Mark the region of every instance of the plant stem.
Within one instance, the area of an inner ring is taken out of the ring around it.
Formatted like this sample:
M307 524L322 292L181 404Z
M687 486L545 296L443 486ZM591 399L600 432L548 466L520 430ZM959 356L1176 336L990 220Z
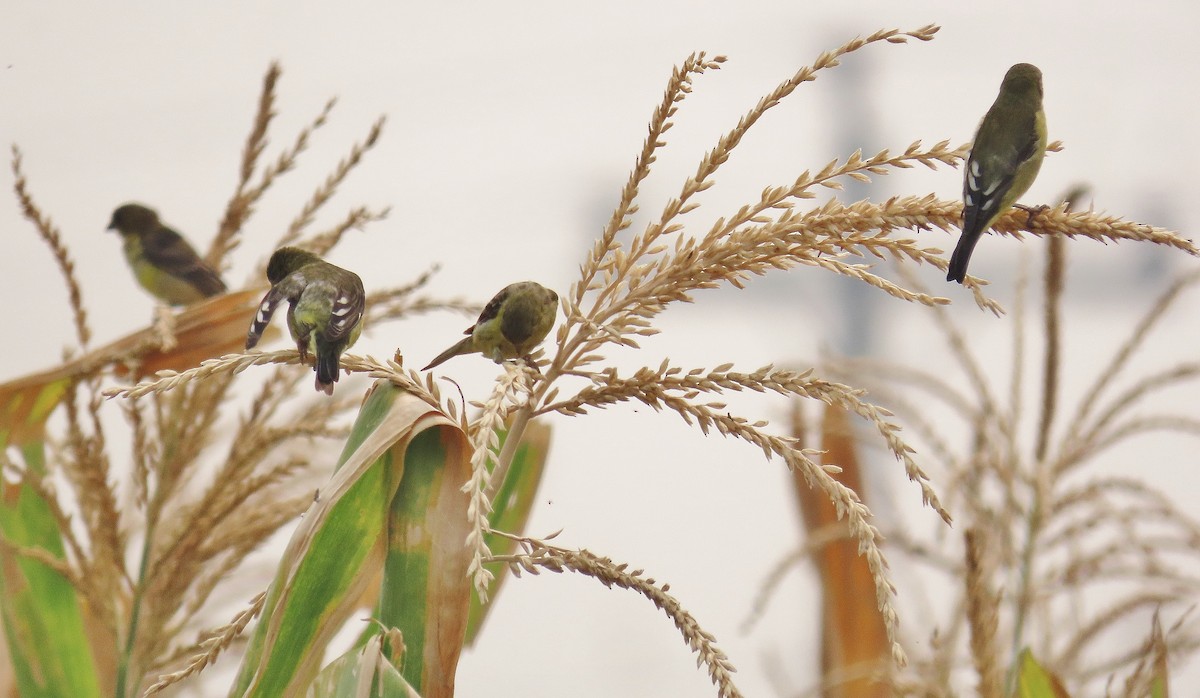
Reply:
M144 541L137 583L134 587L131 609L125 644L118 665L114 694L115 698L124 698L128 695L126 685L129 679L129 668L131 658L134 652L142 602L146 583L146 577L157 515L147 521L146 535Z
M159 476L153 498L148 501L146 511L146 527L137 581L134 586L128 627L124 646L118 664L114 693L115 698L127 698L131 660L134 654L145 590L150 559L157 523L171 488ZM174 443L172 439L164 444L163 463L173 463ZM140 674L132 687L135 691L140 683Z
M492 501L506 477L517 450L523 437L524 432L533 414L532 399L518 410L506 435L503 447L497 458L485 495L488 501Z
M1027 539L1022 555L1018 594L1016 598L1016 608L1012 646L1012 658L1008 675L1006 695L1015 695L1018 661L1023 644L1023 634L1026 619L1029 615L1033 592L1033 572L1036 543L1043 522L1046 496L1050 490L1048 476L1050 469L1039 463L1033 484L1033 500L1027 521Z

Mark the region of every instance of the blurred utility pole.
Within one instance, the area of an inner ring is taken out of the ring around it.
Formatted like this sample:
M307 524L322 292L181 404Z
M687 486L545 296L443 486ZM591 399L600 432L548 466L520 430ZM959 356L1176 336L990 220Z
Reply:
M829 112L833 117L829 127L837 156L843 160L856 150L862 149L864 157L869 157L879 150L874 107L878 102L870 88L870 79L875 70L875 64L867 52L847 58L837 69L836 79L831 80L833 105ZM834 301L840 319L834 332L833 347L838 353L850 357L870 355L878 342L879 304L883 298L878 290L858 280L831 274L829 278L832 285L830 296ZM875 185L847 178L843 181L844 189L838 196L845 203L852 203L870 195Z

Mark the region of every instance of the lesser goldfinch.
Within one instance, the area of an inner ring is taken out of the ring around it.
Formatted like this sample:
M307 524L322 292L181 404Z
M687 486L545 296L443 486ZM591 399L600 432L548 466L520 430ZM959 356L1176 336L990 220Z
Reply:
M965 169L963 196L964 200L962 234L949 263L947 280L962 283L973 250L985 230L1026 192L1034 181L1045 156L1047 133L1042 103L1043 93L1041 70L1031 64L1021 63L1011 67L1004 77L998 96L980 124Z
M294 247L283 247L274 252L268 263L267 276L273 286L264 297L247 336L246 349L256 345L279 303L286 299L289 303L288 326L302 360L306 362L310 351L315 357L316 389L331 395L340 374L339 360L342 353L355 343L361 332L365 305L365 291L360 277L354 273L326 262L313 253Z
M155 297L170 305L186 305L226 292L226 286L216 271L202 260L191 246L177 232L162 224L154 210L136 203L128 203L116 208L107 229L119 232L123 239L124 253L137 281Z
M466 337L433 359L423 370L428 370L455 356L478 352L498 363L506 359L527 358L529 353L546 338L555 321L558 299L557 293L530 280L509 285L494 296L485 307L476 322L464 332Z

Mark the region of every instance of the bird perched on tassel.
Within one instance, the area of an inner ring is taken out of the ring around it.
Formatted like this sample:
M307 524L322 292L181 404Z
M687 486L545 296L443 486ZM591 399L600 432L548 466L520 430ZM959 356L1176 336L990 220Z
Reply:
M187 305L226 292L226 286L214 269L203 261L187 241L177 232L161 223L157 213L148 207L133 202L118 207L113 213L107 229L115 230L122 236L124 253L134 276L141 286L161 301L174 306Z
M531 280L508 285L490 300L475 323L464 332L466 337L433 359L423 370L428 370L455 356L472 353L480 353L498 363L508 359L522 358L533 365L528 355L543 341L553 326L557 310L558 294Z
M1031 187L1044 159L1047 142L1047 130L1042 106L1043 94L1042 75L1039 69L1031 64L1021 63L1012 66L1005 75L997 98L980 123L965 169L963 196L964 200L962 234L949 263L947 280L963 283L971 255L982 234Z
M247 350L256 345L277 307L285 299L289 303L288 326L302 361L307 362L310 353L315 356L316 389L331 395L340 375L340 357L360 336L365 308L365 291L360 277L354 273L329 263L312 253L295 247L284 247L275 251L268 262L267 275L272 287L263 298L246 340Z

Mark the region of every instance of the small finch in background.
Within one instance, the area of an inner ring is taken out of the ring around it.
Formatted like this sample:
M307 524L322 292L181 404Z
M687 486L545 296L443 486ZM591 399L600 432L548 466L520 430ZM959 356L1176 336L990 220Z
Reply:
M524 358L531 366L533 362L528 356L545 338L554 324L557 311L558 294L530 280L509 285L494 296L484 309L475 324L465 331L466 337L439 355L421 370L428 370L455 356L478 352L498 363L508 359Z
M360 277L354 273L326 262L313 253L294 247L284 247L275 251L268 262L267 275L272 287L262 300L247 337L246 348L250 349L256 345L280 302L289 301L288 326L302 360L306 362L310 353L315 356L316 389L331 395L340 375L339 358L360 336L365 308L365 291Z
M1042 76L1039 68L1022 62L1011 67L1005 75L998 96L980 124L965 168L962 234L949 263L947 280L962 283L973 250L984 231L1025 193L1035 180L1045 155L1047 134L1042 102L1043 95Z
M136 203L128 203L116 208L107 229L117 231L122 236L124 253L137 281L150 293L163 302L174 306L187 305L226 292L226 286L216 271L202 260L191 246L177 232L162 224L154 210Z

